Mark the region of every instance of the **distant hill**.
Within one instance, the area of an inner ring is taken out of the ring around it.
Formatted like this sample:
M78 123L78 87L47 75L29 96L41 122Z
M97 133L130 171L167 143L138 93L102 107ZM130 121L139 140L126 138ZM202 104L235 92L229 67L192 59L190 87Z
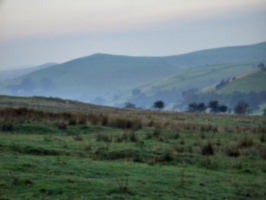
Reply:
M16 78L20 76L28 74L34 71L36 71L45 68L55 65L57 64L55 63L47 63L45 64L33 67L19 67L18 69L6 70L0 70L0 82Z
M217 84L224 80L233 79L244 74L248 73L257 69L258 62L254 63L236 64L231 64L213 65L201 67L180 70L179 72L173 75L138 88L135 88L141 92L137 95L133 95L131 90L124 94L124 99L121 99L121 103L129 101L142 106L149 106L145 103L151 104L158 99L163 99L167 103L174 102L182 98L182 92L192 89L199 91L205 88L208 88L208 90L213 90Z
M181 66L191 67L209 65L229 64L240 63L252 62L266 59L265 55L266 51L266 42L264 42L259 44L240 46L226 47L213 49L203 50L182 55L178 56L171 56L173 62L178 62Z
M266 68L259 68L257 67L251 71L242 74L231 78L227 78L222 80L216 84L199 91L192 90L186 93L183 99L173 106L177 109L186 110L189 104L194 102L199 103L205 103L207 106L210 101L217 101L221 104L226 105L231 112L239 102L243 101L247 103L251 109L254 114L262 114L265 108L266 104Z
M256 70L243 76L241 76L234 81L231 82L220 89L216 90L217 93L222 94L230 94L236 91L238 91L244 93L255 92L259 92L266 91L266 71Z
M202 87L216 81L219 82L222 78L230 76L231 77L248 71L252 69L256 63L262 62L266 57L266 42L254 45L220 48L200 51L176 56L156 57L139 57L121 56L102 54L95 54L90 56L77 59L51 67L35 71L15 79L3 82L0 86L0 94L8 94L24 96L37 95L53 96L92 102L98 104L111 104L113 105L126 99L123 95L128 95L133 89L140 88L144 91L146 95L152 94L154 87L164 91L178 86L180 91L190 87L194 87L198 86ZM194 84L189 84L192 80Z

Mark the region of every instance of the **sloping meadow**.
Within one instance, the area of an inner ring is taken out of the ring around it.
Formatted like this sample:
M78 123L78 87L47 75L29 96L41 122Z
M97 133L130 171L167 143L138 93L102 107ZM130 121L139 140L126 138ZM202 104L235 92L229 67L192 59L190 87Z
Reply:
M0 108L0 198L5 199L179 199L266 199L266 117L208 114L199 114L122 109L114 111L104 109L82 112L60 112L44 111L27 108Z

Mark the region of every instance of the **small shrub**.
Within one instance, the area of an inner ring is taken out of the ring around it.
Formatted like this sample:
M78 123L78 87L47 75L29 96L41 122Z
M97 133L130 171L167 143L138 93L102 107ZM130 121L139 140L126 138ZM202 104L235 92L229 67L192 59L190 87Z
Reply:
M265 135L261 135L260 138L260 142L264 143L266 140Z
M101 117L98 115L94 114L90 114L88 117L92 125L98 125L100 122L101 121Z
M202 155L213 155L214 154L214 150L211 143L209 141L209 143L203 146L201 151Z
M181 145L185 145L185 140L183 139L181 139L180 143Z
M216 162L209 157L206 157L206 158L202 160L200 164L201 164L201 166L207 169L217 169L218 167L218 166L217 162Z
M247 148L252 147L255 143L254 139L250 137L245 137L238 140L238 147L241 148Z
M115 136L114 139L115 142L120 143L124 141L122 136L123 135L119 134Z
M108 134L99 133L100 134L97 134L96 139L99 143L99 141L108 142L112 142L112 136Z
M76 141L84 141L84 138L80 135L75 135L71 137Z
M7 132L9 132L13 130L13 123L11 122L4 122L2 126L2 131Z
M161 161L164 162L169 162L174 160L174 153L172 149L167 149L164 153Z
M119 118L115 120L113 124L115 126L113 127L124 129L128 129L132 128L132 124L130 120L126 119Z
M95 151L96 156L97 154L101 155L103 152L108 151L109 147L108 144L105 144L101 146Z
M82 117L78 120L78 124L81 125L86 125L87 121L88 120L84 117Z
M53 139L53 137L51 136L44 136L43 139L45 142L51 142Z
M109 121L107 116L103 116L102 118L101 125L103 126L107 126Z
M149 127L153 127L157 124L152 120L150 120L147 125Z
M179 132L174 132L176 133L172 133L170 139L179 139L180 137L180 136Z
M132 120L128 119L118 118L116 119L114 119L110 122L110 126L113 127L123 129L127 129L138 130L142 128L142 123L141 121L136 119Z
M216 145L219 146L221 146L221 140L219 139L216 140Z
M67 128L67 124L64 122L59 122L58 124L57 122L57 127L61 130L66 130Z
M184 153L185 151L185 147L183 146L176 146L174 147L176 152L180 153Z
M207 138L206 137L204 133L205 132L201 132L200 134L200 138L203 139Z
M116 177L116 182L119 190L126 193L130 193L130 191L128 185L128 178Z
M263 160L266 160L266 146L261 146L259 149L259 151L260 155Z
M29 186L33 184L34 183L30 180L26 179L21 179L14 177L12 179L12 183L17 186L24 185Z
M68 125L73 126L75 126L77 123L75 119L71 119L70 121L69 119Z
M158 138L162 137L162 130L157 128L155 130L154 128L153 135L152 136L157 139L160 139Z
M134 142L138 142L139 140L139 139L136 133L132 131L129 133L129 141Z
M88 151L92 150L92 148L91 144L88 144L85 148L86 151Z
M140 148L143 149L144 149L145 146L145 142L143 141L138 141L138 143L137 143Z
M240 152L238 147L237 146L231 145L232 146L227 146L225 152L227 156L234 157L239 157L240 156Z

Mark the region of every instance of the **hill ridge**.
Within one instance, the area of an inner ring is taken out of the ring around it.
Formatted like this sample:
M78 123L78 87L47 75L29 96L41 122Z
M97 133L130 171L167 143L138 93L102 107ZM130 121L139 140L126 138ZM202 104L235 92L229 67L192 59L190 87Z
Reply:
M0 94L4 94L25 96L34 95L54 96L62 98L67 98L99 104L112 105L125 100L123 96L126 91L130 92L139 87L147 85L156 82L160 84L160 81L176 74L190 70L189 74L183 73L177 80L173 80L173 86L183 84L184 80L189 80L187 76L197 69L209 68L205 75L211 76L208 70L216 70L225 67L231 67L235 75L251 70L258 63L266 59L266 42L257 44L240 46L224 47L207 50L203 50L176 56L164 56L158 57L117 55L98 53L88 56L78 58L44 69L36 71L16 79L0 84ZM204 84L206 85L230 75L230 68L222 77L219 73L215 75L217 80L210 80ZM195 86L190 84L174 92L179 94L173 97L179 98L181 91ZM31 85L26 88L25 82L26 78ZM199 81L196 86L201 84ZM167 87L165 89L161 87L163 92ZM238 67L236 72L235 66Z

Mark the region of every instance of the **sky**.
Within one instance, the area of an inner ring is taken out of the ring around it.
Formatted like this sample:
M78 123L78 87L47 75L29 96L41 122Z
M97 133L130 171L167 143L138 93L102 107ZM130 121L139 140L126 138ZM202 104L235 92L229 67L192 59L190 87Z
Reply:
M50 62L62 63L73 59L98 53L105 53L119 55L142 56L162 56L182 54L199 50L219 47L254 44L266 41L266 0L138 0L104 0L98 1L90 0L0 0L0 70L35 66Z

